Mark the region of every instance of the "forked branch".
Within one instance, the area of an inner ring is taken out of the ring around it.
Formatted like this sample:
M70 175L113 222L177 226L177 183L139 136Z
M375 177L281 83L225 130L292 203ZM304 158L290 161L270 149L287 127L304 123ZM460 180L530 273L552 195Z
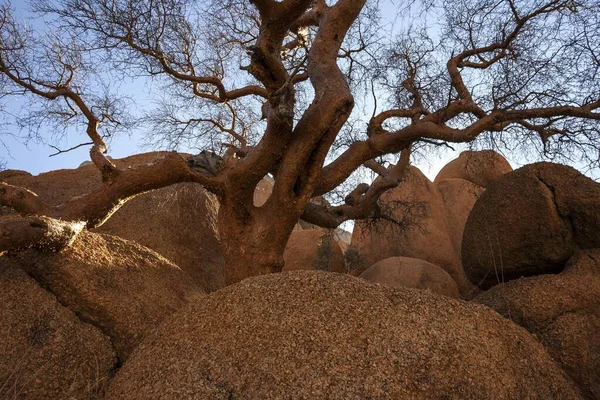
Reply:
M302 216L303 220L325 228L329 228L334 229L344 222L350 220L365 219L371 217L376 217L378 212L377 202L385 192L398 186L402 180L410 161L410 149L408 148L402 151L398 163L385 168L371 160L368 162L369 168L376 170L381 175L370 185L364 183L359 185L346 197L344 205L338 206L326 206L309 203L306 208Z

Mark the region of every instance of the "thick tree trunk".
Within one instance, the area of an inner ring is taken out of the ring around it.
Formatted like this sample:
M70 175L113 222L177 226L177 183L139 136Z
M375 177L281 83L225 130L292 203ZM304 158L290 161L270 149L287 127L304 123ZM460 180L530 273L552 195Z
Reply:
M218 217L220 238L224 254L225 270L225 280L227 285L233 284L250 277L264 274L280 272L284 265L283 254L288 240L297 220L292 216L279 217L275 215L268 216L264 210L253 209L251 214L241 215L240 207L234 208L225 204L221 204Z

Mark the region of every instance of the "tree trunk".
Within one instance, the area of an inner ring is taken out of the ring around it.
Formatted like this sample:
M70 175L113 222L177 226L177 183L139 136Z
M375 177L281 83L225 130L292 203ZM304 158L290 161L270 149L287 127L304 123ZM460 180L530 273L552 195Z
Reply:
M254 208L243 213L238 205L221 204L218 217L220 239L224 254L225 285L233 284L250 277L264 274L280 272L284 265L283 255L287 242L296 223L297 219L292 216L270 215L266 210Z

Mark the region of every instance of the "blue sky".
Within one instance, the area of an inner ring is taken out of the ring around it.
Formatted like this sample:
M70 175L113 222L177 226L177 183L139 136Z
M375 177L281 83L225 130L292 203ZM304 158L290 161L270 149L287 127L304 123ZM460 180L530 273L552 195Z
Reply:
M0 133L9 133L0 136L4 146L0 146L0 156L6 163L6 168L24 170L34 174L56 169L75 168L83 162L89 161L89 145L78 149L52 157L49 156L57 151L47 144L34 140L27 141L22 138L27 135L27 131L21 131L15 126L8 126L0 129ZM121 135L111 139L109 143L109 155L114 158L119 158L141 152L157 150L144 145L141 131L134 129L127 135ZM136 81L126 82L122 89L129 93L135 94L135 104L139 111L152 106L152 86L141 80ZM58 142L48 141L48 143L56 145L62 149L67 149L89 140L84 132L73 131ZM449 154L441 160L438 158L428 165L421 165L424 172L433 178L439 169L444 165L445 161L453 158L454 154ZM19 16L28 16L28 1L22 0L16 0L11 3ZM383 16L389 16L396 15L397 1L385 2ZM45 29L43 21L38 19L30 22L35 27L41 30ZM10 107L14 111L19 111L22 106L17 99ZM391 30L397 21L390 20L390 28ZM42 128L42 135L45 136ZM47 132L49 136L52 132Z
M7 132L15 136L5 135L0 136L5 146L0 146L0 157L6 161L7 168L25 170L34 174L56 169L75 168L83 162L89 160L89 146L83 147L76 150L53 157L49 157L55 150L46 144L33 141L26 142L18 137L26 134L28 132L20 132L15 126L0 128L0 132ZM141 131L134 129L127 135L121 135L114 138L109 142L109 155L114 158L119 158L141 152L156 150L143 145L143 140ZM152 92L152 86L143 80L139 79L137 81L125 82L121 89L134 96L135 104L139 112L152 106L152 98L157 94ZM434 157L417 164L429 178L433 179L441 167L459 154L455 152L448 152L443 155ZM395 17L399 1L382 2L384 18L388 18L391 35L395 27L401 24L404 17ZM89 140L83 132L73 132L56 144L63 149L72 147ZM20 15L27 15L28 2L24 0L14 0L12 4ZM32 22L36 28L44 29L43 21L37 20ZM18 101L12 103L13 111L18 111L21 106ZM521 165L511 162L514 168ZM184 151L189 149L179 149Z

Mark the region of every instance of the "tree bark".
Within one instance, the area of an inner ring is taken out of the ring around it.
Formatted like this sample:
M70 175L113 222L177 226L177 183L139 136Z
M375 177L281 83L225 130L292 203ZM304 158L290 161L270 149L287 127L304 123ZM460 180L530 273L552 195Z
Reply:
M270 273L281 272L284 265L284 260L283 256L287 242L296 223L298 217L276 213L267 212L272 207L257 208L253 206L245 207L240 207L240 204L224 201L219 208L218 221L220 238L223 250L224 260L225 281L226 285L233 284L250 277Z

